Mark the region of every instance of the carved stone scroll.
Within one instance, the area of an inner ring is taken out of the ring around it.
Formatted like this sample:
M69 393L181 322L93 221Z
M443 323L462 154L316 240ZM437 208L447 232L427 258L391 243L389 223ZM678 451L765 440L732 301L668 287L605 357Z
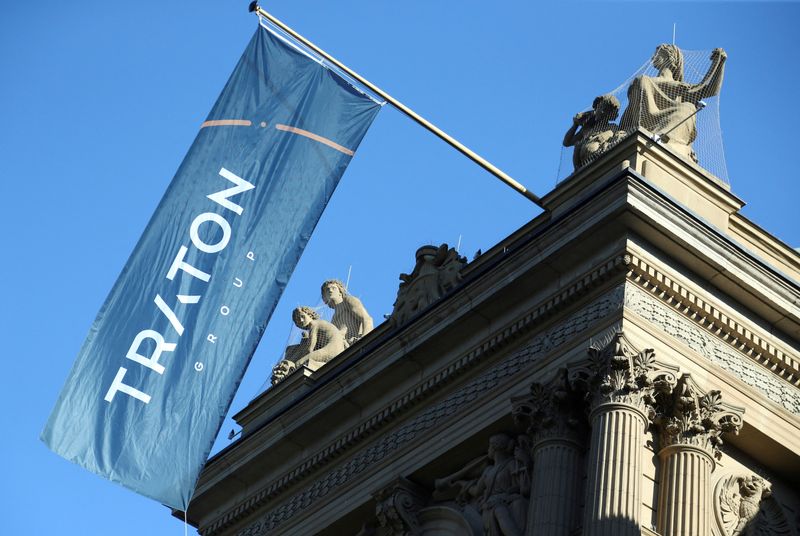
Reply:
M391 536L411 536L420 534L420 525L416 515L426 502L427 493L423 488L404 478L400 478L392 484L375 495L376 504L376 516L380 526L388 530Z

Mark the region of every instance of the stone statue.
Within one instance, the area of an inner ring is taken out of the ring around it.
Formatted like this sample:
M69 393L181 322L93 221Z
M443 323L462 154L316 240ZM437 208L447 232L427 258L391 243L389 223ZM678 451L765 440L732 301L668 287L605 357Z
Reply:
M532 464L529 453L530 445L524 435L515 440L505 434L501 433L490 437L487 455L472 462L459 471L445 478L436 480L435 485L437 491L434 495L444 496L449 488L459 489L455 500L466 509L474 508L478 511L483 521L484 533L490 536L523 536L525 531L530 489L530 477Z
M691 146L696 137L696 115L702 99L718 95L723 81L724 67L727 55L721 48L714 49L711 54L711 65L701 82L696 84L688 83L684 80L684 64L683 55L679 48L673 45L663 44L657 47L651 61L658 72L656 77L640 76L634 79L628 89L628 105L621 119L621 123L625 129L633 129L641 126L659 136L662 142L678 153L696 162L697 158Z
M348 347L373 329L373 320L359 299L346 293L344 284L338 280L334 279L325 281L321 288L321 296L324 303L335 311L330 322L341 331Z
M438 300L457 285L461 279L460 271L466 264L466 258L460 256L454 248L449 248L446 243L438 247L430 245L420 247L416 253L416 264L411 274L400 274L401 281L391 317L389 322L395 327L403 324L419 312Z
M595 97L591 111L578 113L573 118L573 124L564 136L563 145L567 147L574 146L573 159L573 165L576 170L590 162L611 148L627 135L619 126L610 122L616 119L619 113L620 104L617 98L610 94Z
M287 348L286 356L274 367L272 373L272 385L282 380L297 368L303 365L314 371L318 369L346 348L345 340L340 330L331 323L319 318L319 314L310 307L302 306L294 310L292 316L294 322L297 327L304 330L303 339L299 345Z

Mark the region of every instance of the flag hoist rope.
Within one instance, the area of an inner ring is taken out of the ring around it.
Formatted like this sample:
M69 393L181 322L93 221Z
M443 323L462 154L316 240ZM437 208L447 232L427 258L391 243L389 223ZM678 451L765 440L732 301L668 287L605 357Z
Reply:
M250 12L254 12L268 20L337 67L416 122L443 140L476 163L537 205L544 209L541 199L507 174L432 124L379 88L350 69L260 7L256 2L252 2L249 7Z

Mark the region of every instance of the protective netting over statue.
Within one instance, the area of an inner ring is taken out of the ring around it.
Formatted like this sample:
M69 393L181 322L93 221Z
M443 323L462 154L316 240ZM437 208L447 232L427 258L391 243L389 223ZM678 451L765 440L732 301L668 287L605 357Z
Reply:
M373 321L360 300L356 297L349 294L345 285L340 280L326 280L320 288L321 301L315 306L302 306L295 308L292 314L292 327L284 350L273 370L269 382L273 385L283 380L299 368L303 366L316 370L335 357L373 329ZM266 382L258 392L262 392L267 386Z
M558 181L607 152L630 132L642 128L651 133L654 139L685 158L698 164L727 184L728 180L724 157L719 116L719 95L723 80L726 53L721 49L710 51L694 51L682 50L672 45L659 45L650 60L620 86L611 92L596 96L590 108L574 116L572 125L565 135L558 175Z

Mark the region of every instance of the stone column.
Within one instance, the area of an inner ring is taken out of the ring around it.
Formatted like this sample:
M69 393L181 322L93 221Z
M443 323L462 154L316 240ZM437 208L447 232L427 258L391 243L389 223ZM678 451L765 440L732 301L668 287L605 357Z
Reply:
M589 362L582 367L575 367L570 372L570 381L577 388L584 388L591 403L590 420L591 431L590 450L587 462L588 469L583 534L587 536L620 536L640 534L641 489L643 450L645 433L652 415L653 389L655 383L674 383L673 375L656 363L652 349L637 352L621 333L616 333L604 348L589 348Z
M647 415L638 407L626 404L601 404L593 410L591 418L591 445L588 459L587 498L584 520L584 534L588 536L640 535L641 486L642 470L642 448L644 441L644 432L648 423Z
M534 383L529 396L513 399L513 416L518 425L524 428L532 442L533 470L531 480L530 503L525 534L533 535L568 536L578 524L576 520L581 496L582 467L586 428L581 394L571 390L566 380L566 371L560 371L557 379L546 385Z
M661 450L659 454L661 461L661 481L658 505L658 532L664 536L698 536L710 534L710 523L712 515L710 478L714 465L714 460L705 450L685 445L673 445Z
M723 405L719 391L712 391L706 394L701 394L688 375L683 375L673 389L656 393L656 423L659 429L661 446L659 454L661 464L657 530L664 536L701 536L709 534L712 517L712 502L711 475L722 444L721 433L737 433L741 425L741 409Z

